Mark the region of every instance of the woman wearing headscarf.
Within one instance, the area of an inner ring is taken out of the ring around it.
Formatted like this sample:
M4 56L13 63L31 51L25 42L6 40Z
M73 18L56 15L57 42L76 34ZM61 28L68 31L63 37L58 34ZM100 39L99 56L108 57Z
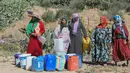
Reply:
M43 22L39 19L37 14L32 12L33 11L28 11L29 17L31 17L31 19L27 27L26 32L27 36L29 37L29 41L27 53L29 53L33 56L39 56L43 54L42 51L42 43L39 39L45 31L45 28Z
M109 59L110 49L111 48L108 44L112 43L111 42L111 35L112 37L111 33L111 29L109 28L107 28L108 20L106 16L101 16L100 20L100 24L96 27L94 32L93 32L91 40L92 41L91 45L92 44L91 48L92 58L92 62L101 63L106 64L104 63L108 62Z
M129 34L126 26L123 22L122 24L122 20L120 16L118 15L117 15L113 17L114 25L113 23L112 30L112 42L113 52L112 50L113 55L113 59L116 64L117 64L118 61L124 61L129 59L130 57L130 51L128 46L129 42L128 38Z
M57 26L54 32L56 37L57 38L61 38L65 41L63 41L64 43L64 47L65 53L67 53L70 42L70 35L69 37L70 32L68 28L67 21L67 19L66 18L62 18L60 21L60 25Z
M74 13L71 21L69 25L70 35L71 42L70 47L68 51L68 53L73 53L78 54L82 56L83 53L82 48L82 37L86 38L87 41L87 35L86 30L84 26L81 21L79 16L78 13Z

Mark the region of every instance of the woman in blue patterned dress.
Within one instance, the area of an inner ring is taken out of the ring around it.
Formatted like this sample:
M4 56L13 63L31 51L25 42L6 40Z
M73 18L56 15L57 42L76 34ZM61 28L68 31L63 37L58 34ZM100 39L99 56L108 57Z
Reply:
M96 28L93 34L92 35L91 41L92 41L91 51L92 53L92 62L100 63L104 63L108 62L109 59L110 49L111 48L109 44L111 43L111 39L112 35L111 33L111 29L106 27L108 23L107 17L106 16L102 16L100 19L100 23Z

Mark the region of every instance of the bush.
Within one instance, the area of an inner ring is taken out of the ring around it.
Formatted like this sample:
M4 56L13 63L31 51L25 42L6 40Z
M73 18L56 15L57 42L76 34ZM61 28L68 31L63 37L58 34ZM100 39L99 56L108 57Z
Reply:
M54 5L59 5L66 6L67 5L68 6L69 5L71 0L53 0L50 2Z
M71 0L70 3L69 7L72 9L83 10L85 7L85 0Z
M29 5L33 6L38 5L40 5L42 0L26 0L29 4Z
M23 18L23 15L25 11L26 11L29 6L28 2L24 0L3 0L1 1L0 2L0 11L1 9L0 14L0 27L2 28L8 26L12 23L18 20Z
M54 11L47 10L42 17L42 19L46 22L52 22L56 21L56 13L52 12Z
M126 12L130 12L130 6L128 6L126 10Z
M101 3L101 1L99 0L86 0L86 2L85 2L87 7L92 8L98 8L98 7Z
M65 9L61 9L56 12L56 17L57 19L63 17L69 18L72 14L73 12L73 10Z
M41 0L40 3L41 6L44 7L51 7L52 6L51 1L52 0Z
M102 1L98 8L100 8L102 10L108 10L110 7L111 5L112 4L107 1Z
M72 16L73 10L65 9L60 9L55 12L48 10L46 11L42 17L43 20L48 23L49 22L53 22L57 20L57 19L62 17L66 17L67 19L70 18L71 14Z

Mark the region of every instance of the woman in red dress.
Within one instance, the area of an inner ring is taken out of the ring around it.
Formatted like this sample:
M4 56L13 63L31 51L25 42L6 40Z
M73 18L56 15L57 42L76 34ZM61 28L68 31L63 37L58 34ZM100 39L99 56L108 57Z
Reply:
M116 62L123 61L127 61L127 65L128 64L128 60L130 57L130 51L128 45L129 42L128 39L129 34L126 26L124 23L123 24L121 18L119 15L115 15L117 16L114 16L113 20L114 18L114 24L112 28L112 36L113 44L112 42L113 46L112 44L113 49L112 53L113 51L113 59L116 64L118 63Z
M36 14L32 14L34 13L30 11L28 13L31 18L32 18L28 25L26 30L26 34L28 35L30 40L29 41L27 53L29 53L33 56L39 56L43 54L42 51L42 44L38 38L38 37L43 36L41 35L45 32L45 28L43 23L38 17Z

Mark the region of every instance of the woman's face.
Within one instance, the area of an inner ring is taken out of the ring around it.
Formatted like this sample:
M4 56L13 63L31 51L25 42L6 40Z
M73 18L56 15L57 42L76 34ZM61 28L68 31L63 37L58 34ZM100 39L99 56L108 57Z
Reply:
M100 22L101 24L104 23L102 18L101 20L100 18Z
M78 18L79 17L74 18L74 22L75 22L79 19Z
M63 19L61 23L64 24L66 24L67 23L65 19Z

